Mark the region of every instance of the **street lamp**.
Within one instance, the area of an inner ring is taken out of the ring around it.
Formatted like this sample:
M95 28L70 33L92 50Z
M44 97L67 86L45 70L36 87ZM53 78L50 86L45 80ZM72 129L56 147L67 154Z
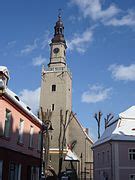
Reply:
M44 166L44 160L43 153L44 155L43 148L44 140L43 142L44 137L43 139L45 132L46 134L47 128L47 126L43 125L42 124L41 137L41 148L40 161L40 169L39 176L40 178L38 179L43 180L45 179Z

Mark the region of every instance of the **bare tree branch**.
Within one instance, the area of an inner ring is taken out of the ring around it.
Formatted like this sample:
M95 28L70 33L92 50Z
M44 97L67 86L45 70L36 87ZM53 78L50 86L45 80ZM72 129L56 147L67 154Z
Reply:
M99 112L94 114L94 118L96 119L98 126L98 140L100 137L100 129L101 119L102 115L103 115L101 111L99 111Z
M105 129L106 129L108 124L114 117L115 116L111 113L107 114L108 115L104 118L105 122Z

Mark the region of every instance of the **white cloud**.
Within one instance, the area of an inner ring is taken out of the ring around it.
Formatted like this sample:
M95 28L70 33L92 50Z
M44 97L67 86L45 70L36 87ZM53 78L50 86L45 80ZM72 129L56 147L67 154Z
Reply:
M115 6L117 5L111 4L108 8L104 9L103 10L102 4L100 0L82 0L84 1L80 0L71 0L71 3L75 4L79 7L82 12L84 16L85 17L89 17L93 19L94 20L103 19L107 19L112 17L118 14L120 10Z
M84 34L75 34L72 40L68 41L67 40L67 45L69 50L76 50L81 53L84 53L86 50L87 44L93 40L93 33L91 29L87 29L87 30L82 33Z
M9 41L7 44L9 49L10 48L11 48L15 46L16 42L15 39L14 41Z
M112 77L116 80L120 80L131 81L135 81L135 64L132 64L128 66L122 65L118 65L114 64L112 65L107 69L112 72Z
M124 25L131 26L135 26L135 12L132 10L131 10L128 12L129 13L124 16L118 19L119 18L113 18L106 22L105 23L106 25L121 26L126 26Z
M46 62L46 58L45 58L40 55L41 56L34 57L33 60L33 65L35 66L39 66Z
M48 46L49 43L50 45L51 39L52 38L50 33L47 29L47 32L46 30L43 36L43 39L41 43L41 49L43 49L47 46Z
M117 7L115 3L111 4L108 8L103 8L103 5L104 1L100 0L71 0L71 4L74 4L78 6L80 10L83 14L84 17L89 17L93 20L95 21L99 20L101 22L105 25L118 26L135 26L135 10L131 9L127 10L129 11L124 11Z
M109 98L110 98L112 90L112 88L104 88L103 86L99 85L94 85L90 87L89 86L89 90L85 92L83 92L82 97L82 102L89 103L95 103L103 101Z
M37 48L37 39L33 41L35 42L32 44L27 45L23 48L25 49L22 49L20 53L22 54L20 55L26 55L30 53Z
M20 99L25 103L31 108L33 113L37 113L37 111L39 107L40 92L40 87L36 89L32 91L33 90L24 89L19 93Z

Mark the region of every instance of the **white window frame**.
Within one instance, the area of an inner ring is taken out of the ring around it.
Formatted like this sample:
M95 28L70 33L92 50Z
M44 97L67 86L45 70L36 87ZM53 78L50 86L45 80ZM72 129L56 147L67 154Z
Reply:
M135 159L135 148L129 148L128 151L128 156L129 158L128 159L132 161L134 161ZM134 152L130 152L130 150L134 150Z
M29 143L29 147L32 148L33 146L33 140L34 128L33 126L30 126L30 130Z
M23 134L24 124L24 120L20 119L19 126L19 134L18 141L19 143L23 143Z
M10 128L12 115L10 110L6 109L5 120L4 128L4 132L2 133L4 133L4 137L8 138L10 135Z

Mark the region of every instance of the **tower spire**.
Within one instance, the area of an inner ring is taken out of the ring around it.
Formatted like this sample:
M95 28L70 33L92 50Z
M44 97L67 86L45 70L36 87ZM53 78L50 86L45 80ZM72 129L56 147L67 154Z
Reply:
M64 27L61 16L61 9L59 9L58 18L54 27L54 36L51 41L50 45L51 49L50 58L50 63L47 65L50 67L65 67L66 65L66 49L67 47L66 42L64 36Z
M54 27L54 37L52 39L52 43L61 43L59 42L64 43L64 44L66 48L66 42L64 38L64 27L61 16L61 11L63 10L59 9L58 12L58 19Z

